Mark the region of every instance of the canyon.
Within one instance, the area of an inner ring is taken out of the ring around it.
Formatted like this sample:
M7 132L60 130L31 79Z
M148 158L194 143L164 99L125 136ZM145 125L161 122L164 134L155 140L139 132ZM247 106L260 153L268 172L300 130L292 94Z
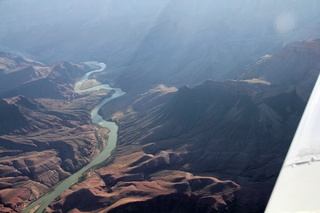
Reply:
M1 157L0 161L1 167L0 177L1 187L0 193L1 201L1 212L6 212L10 209L19 212L24 209L27 203L45 194L54 186L88 163L93 157L97 155L105 144L102 139L98 144L97 133L102 136L108 133L106 129L91 125L90 109L100 102L101 98L105 97L107 92L103 91L90 95L80 95L73 92L75 80L90 69L84 65L80 65L63 62L50 66L45 66L33 61L6 54L1 57L3 79L10 78L13 74L17 80L17 84L11 84L1 90L1 114L0 135ZM46 75L37 75L36 70L47 70ZM25 69L33 71L26 76ZM16 91L20 94L15 97Z
M283 162L320 71L320 1L310 0L308 4L301 0L256 0L231 0L227 2L211 0L204 0L201 4L191 0L138 1L124 0L61 1L16 0L12 1L0 1L0 101L0 212L36 212L37 207L24 210L33 202L55 190L73 175L85 168L109 146L110 137L116 138L117 145L109 158L89 169L74 181L71 187L59 194L43 211L48 213L111 212L119 213L162 212L208 212L264 212ZM83 75L100 67L80 62L96 60L106 65L107 71L91 73L87 81L79 85ZM115 123L118 131L96 125L101 121ZM107 103L103 101L119 95L119 97Z
M102 113L105 117L117 122L120 126L118 146L113 158L94 173L90 173L84 181L73 186L49 206L48 212L149 212L263 212L302 114L310 93L320 71L318 62L319 54L319 40L291 43L272 55L264 56L246 67L243 73L238 79L221 82L207 81L200 85L192 88L186 86L179 89L160 85L142 94L127 95L104 106ZM89 200L83 200L85 196Z
M242 74L233 80L220 82L209 80L195 87L186 86L179 88L159 85L142 93L130 91L122 97L104 105L99 112L105 119L115 121L119 126L118 146L112 157L93 170L89 170L80 181L64 192L46 208L46 212L174 212L263 212L313 86L320 71L318 59L320 54L319 40L309 40L290 44L271 55L263 56L256 61L247 65ZM1 175L1 212L21 212L27 204L45 194L57 184L84 166L105 147L106 141L100 143L97 134L108 138L106 129L90 124L90 110L109 93L103 90L89 94L76 94L73 90L76 79L89 70L87 66L63 62L50 66L45 66L29 59L21 59L9 54L2 54L2 75L19 74L19 70L32 70L25 81L17 82L13 88L3 86L1 102ZM29 91L36 91L43 87L41 82L46 82L47 89L29 96ZM48 70L44 74L37 76L36 69ZM91 80L90 84L98 84L99 82ZM19 90L22 95L15 95Z

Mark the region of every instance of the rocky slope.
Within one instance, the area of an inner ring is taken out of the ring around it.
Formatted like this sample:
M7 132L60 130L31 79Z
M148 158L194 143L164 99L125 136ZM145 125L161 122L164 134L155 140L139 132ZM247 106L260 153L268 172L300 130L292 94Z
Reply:
M192 89L186 87L181 89L161 108L143 111L136 115L130 113L118 121L123 128L120 139L124 147L130 146L131 143L137 143L141 145L144 153L153 156L154 160L164 154L161 152L167 151L174 156L174 162L162 166L166 168L177 169L197 174L208 175L234 181L244 189L238 193L243 195L236 198L238 206L244 205L247 211L262 211L267 201L273 185L304 108L305 102L299 96L294 88L266 88L262 85L253 86L246 83L229 82L223 83L206 82L206 83ZM133 171L156 171L161 168L149 163L150 159L144 161L142 168ZM260 187L259 192L255 191L257 182ZM252 190L257 193L249 199ZM242 193L248 189L248 194ZM125 122L130 119L130 123Z
M50 205L49 212L77 211L104 212L253 212L263 212L306 103L307 98L320 70L317 66L319 48L315 44L316 40L291 44L273 55L261 59L248 67L241 79L232 81L220 82L207 81L200 85L192 88L186 86L180 89L168 88L163 85L138 95L117 100L107 105L103 111L104 115L118 122L120 126L119 145L113 159L104 166L96 170L98 174L89 174L84 181L76 185ZM298 67L294 64L290 65L292 58L302 64ZM90 197L90 203L82 201L80 197Z
M209 81L193 89L185 87L176 92L163 94L161 106L153 96L152 92L141 97L130 107L114 115L120 125L119 147L110 165L97 170L99 177L94 177L100 181L99 194L93 192L98 188L90 186L91 177L83 183L86 190L90 190L90 202L96 205L83 204L79 206L79 200L75 197L85 197L87 192L80 185L73 188L56 203L52 204L52 208L58 210L62 209L71 210L76 208L81 211L96 211L101 210L113 212L159 212L163 211L170 212L262 212L267 201L300 117L305 103L297 94L294 89L289 89L277 95L279 88L267 88L263 85L252 85L236 82L217 83ZM212 187L201 179L219 178L218 182L222 182L221 186L205 191ZM197 176L199 190L195 190L190 184L188 176ZM255 93L264 89L266 93L257 98ZM158 206L168 205L168 209L162 209ZM221 199L216 197L216 193L222 195ZM210 205L215 203L219 206L215 208ZM154 187L154 179L159 180ZM228 194L223 193L227 188ZM186 206L184 202L190 204Z
M1 91L4 98L0 98L0 212L21 212L28 203L47 192L59 182L88 163L99 151L98 147L102 147L106 144L98 144L97 133L106 134L107 130L91 125L90 110L106 95L105 91L90 95L76 95L73 91L73 85L76 78L88 70L87 66L62 62L52 66L46 66L28 59L3 53L0 58L0 65L2 69L1 77L7 80L9 75L14 74L14 78L19 79L10 86L4 86Z
M297 86L298 93L306 100L308 99L308 96L311 92L316 79L319 73L320 67L319 59L320 55L320 40L306 40L308 41L296 42L287 45L281 50L272 55L266 55L261 58L254 63L247 66L245 70L240 79L251 79L258 78L270 82L275 85L286 84L286 85L293 84Z
M13 105L11 105L6 101L4 99L0 99L0 106L1 110L0 119L0 134L3 134L7 132L10 132L18 128L19 129L26 125L27 121L25 117L20 112L17 106Z
M40 79L47 76L50 71L49 67L44 66L40 63L32 60L15 55L9 54L4 52L0 52L0 77L1 75L0 82L0 91L2 95L4 92L16 87L23 83L35 80Z
M10 97L14 96L21 95L27 96L33 98L43 98L66 99L74 99L78 96L73 92L73 87L76 78L78 78L90 69L87 66L74 64L67 62L62 62L47 68L47 75L26 80L27 79L25 76L17 75L23 80L9 89L1 93L5 97ZM29 67L28 70L36 70L36 67ZM25 74L26 70L22 69L20 72ZM10 79L6 79L5 75L6 82L11 82ZM40 73L42 69L46 69L44 67L40 67Z

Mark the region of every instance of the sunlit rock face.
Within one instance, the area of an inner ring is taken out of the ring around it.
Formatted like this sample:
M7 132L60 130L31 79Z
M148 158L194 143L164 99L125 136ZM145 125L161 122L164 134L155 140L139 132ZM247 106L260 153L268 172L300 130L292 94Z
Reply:
M312 88L319 71L314 71L314 75L309 75L308 65L312 71L318 60L317 40L290 44L274 54L262 57L248 66L245 72L239 80L221 82L207 81L195 87L184 86L178 89L166 87L162 85L132 97L116 100L103 108L102 113L107 117L114 119L120 125L118 147L114 160L107 165L98 169L96 175L89 175L85 181L76 185L59 199L51 204L50 209L56 210L63 209L67 210L120 212L124 211L141 212L263 212L296 129L305 106L310 91L304 88ZM288 67L283 64L292 58L303 64L301 68ZM90 203L79 202L79 195L89 195ZM215 194L221 192L220 197Z
M159 106L152 92L136 98L135 104L124 110L122 116L116 118L120 125L119 146L112 163L98 170L98 177L101 181L99 186L91 184L91 177L64 194L60 200L53 203L51 207L56 210L61 209L69 210L77 208L83 211L90 211L102 209L114 212L129 211L136 212L157 211L186 212L210 212L247 211L262 212L267 201L300 117L305 103L292 89L284 90L275 86L253 85L246 83L233 82L217 83L209 81L195 88L183 88L176 92L167 93ZM76 201L85 194L90 194L90 204ZM209 176L218 177L221 183L211 180ZM214 194L220 192L224 194L219 198ZM144 103L148 103L148 108L144 108ZM195 173L199 177L192 177ZM233 184L240 184L239 188ZM261 97L256 93L260 92Z
M52 65L45 65L27 58L5 53L0 53L1 85L0 92L1 96L0 101L0 212L21 212L28 203L46 193L54 186L88 163L91 158L97 154L97 141L95 135L95 130L90 124L91 118L89 113L91 108L100 101L100 97L90 96L77 96L73 91L73 86L76 77L87 71L88 67L67 62L62 62Z
M297 92L303 99L307 100L312 90L320 70L320 64L318 60L320 56L320 40L308 40L306 41L290 43L282 49L272 55L267 55L262 57L254 63L247 66L240 78L243 79L248 79L259 78L276 85L284 85L295 84Z
M113 168L112 166L107 169L103 169L99 170L100 177L96 176L92 176L85 181L74 186L62 194L61 198L53 202L48 209L48 211L58 212L77 211L84 212L88 211L93 212L103 211L110 212L188 212L229 212L229 206L234 204L235 198L234 193L239 190L239 186L231 181L223 181L210 177L195 176L187 172L168 170L161 171L156 174L151 174L147 181L142 173L129 175L122 177L114 170L109 170ZM135 160L137 155L129 155ZM119 162L126 163L121 158Z

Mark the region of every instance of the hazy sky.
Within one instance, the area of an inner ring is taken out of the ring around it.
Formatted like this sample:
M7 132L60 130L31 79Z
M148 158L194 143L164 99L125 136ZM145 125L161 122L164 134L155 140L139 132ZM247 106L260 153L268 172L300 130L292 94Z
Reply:
M94 54L99 55L103 54L107 57L127 58L139 45L143 41L153 39L165 42L165 45L156 41L152 44L165 46L183 45L189 44L191 40L195 41L196 39L212 43L211 39L216 41L221 40L248 39L271 35L282 36L316 21L320 16L320 0L309 0L307 4L305 0L223 0L205 0L201 1L187 0L94 0L87 1L81 0L70 0L66 1L60 0L1 0L0 5L0 48L24 52L39 56L47 60L58 55L62 58L71 59L81 58Z

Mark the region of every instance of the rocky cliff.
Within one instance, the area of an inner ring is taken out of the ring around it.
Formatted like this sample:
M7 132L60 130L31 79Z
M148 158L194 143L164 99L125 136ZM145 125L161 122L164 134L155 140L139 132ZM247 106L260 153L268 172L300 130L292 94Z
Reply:
M113 159L105 166L98 169L96 175L89 175L84 182L78 184L62 195L60 199L52 203L48 211L58 212L70 210L88 211L125 212L263 212L304 109L309 94L319 72L317 68L319 47L307 44L316 40L299 43L293 43L272 55L263 58L248 66L241 78L237 80L221 82L207 81L197 87L168 88L162 85L147 92L115 101L107 105L102 111L106 116L120 124L119 145ZM78 200L82 197L90 196L90 204ZM299 52L297 46L306 47ZM298 62L294 66L292 58Z
M256 78L264 80L276 85L287 85L294 84L297 88L299 94L306 100L307 100L319 73L320 69L319 56L320 58L320 40L308 40L306 41L290 43L283 48L272 55L265 55L255 62L247 66L244 72L239 79L252 79Z
M96 132L106 135L107 131L91 125L90 111L107 92L91 95L74 95L73 86L76 78L88 70L87 66L63 62L50 66L46 66L28 59L8 54L2 54L0 58L0 64L2 68L1 79L9 80L8 76L15 74L14 79L20 79L4 86L1 94L6 98L0 98L0 212L21 212L27 204L49 191L58 183L88 163L99 151L98 147L102 147L106 144L98 144Z

